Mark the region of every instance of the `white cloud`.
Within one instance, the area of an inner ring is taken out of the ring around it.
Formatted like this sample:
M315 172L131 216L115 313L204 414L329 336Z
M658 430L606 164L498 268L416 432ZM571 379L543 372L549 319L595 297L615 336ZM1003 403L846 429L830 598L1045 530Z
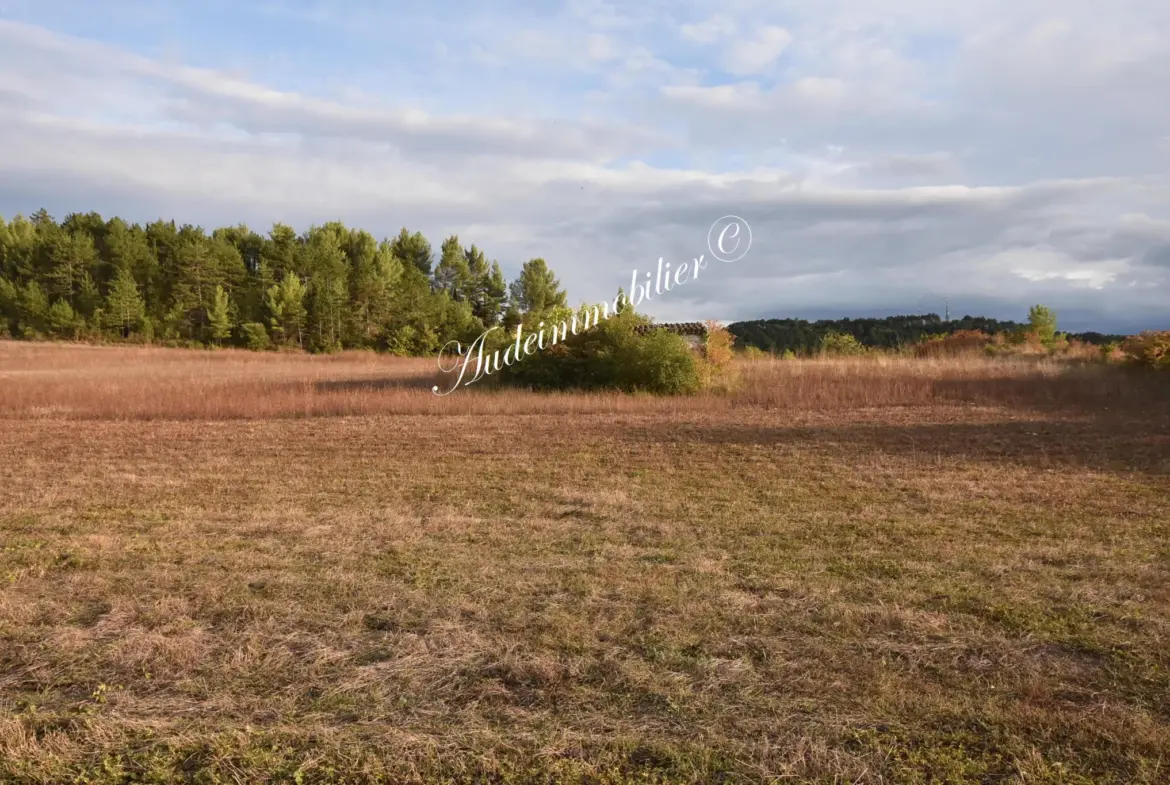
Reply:
M715 14L701 22L685 24L680 27L680 32L684 38L701 43L711 43L717 40L731 36L736 32L737 26L733 18L720 14Z
M303 227L335 217L386 235L406 224L438 240L452 231L487 248L511 273L529 255L548 258L575 299L609 296L633 269L665 255L686 258L702 253L710 221L729 212L752 224L754 245L748 257L652 308L662 318L852 315L931 308L948 295L953 309L1019 319L1033 301L1053 305L1067 327L1124 329L1163 322L1170 277L1170 161L1164 153L1170 117L1162 66L1170 64L1170 13L1152 0L1120 0L1106 9L1046 0L996 0L943 10L925 0L792 0L780 7L757 0L687 3L685 18L660 2L577 0L562 14L534 14L519 6L492 15L475 8L423 26L386 55L374 77L346 64L312 89L286 74L242 69L207 50L195 61L146 57L143 50L67 37L35 25L0 21L0 212L91 210L147 221L160 215L210 225L246 220L261 229L277 219ZM356 52L395 18L384 6L363 2L344 15L320 6L312 25L337 25ZM378 81L386 73L398 84L423 84L405 99Z
M704 107L715 108L739 108L743 109L759 105L761 94L758 83L749 82L706 87L694 85L668 85L661 88L663 94L669 98Z
M1065 281L1074 286L1100 290L1129 271L1130 264L1125 259L1103 259L1089 263L1079 262L1066 253L1041 247L1033 249L1024 249L1001 252L991 257L985 265L986 269L998 272L1006 272L1031 282L1054 281Z
M724 67L728 72L738 76L745 76L763 73L771 69L784 51L792 41L792 35L783 28L772 25L765 25L753 31L751 37L731 42L723 58Z

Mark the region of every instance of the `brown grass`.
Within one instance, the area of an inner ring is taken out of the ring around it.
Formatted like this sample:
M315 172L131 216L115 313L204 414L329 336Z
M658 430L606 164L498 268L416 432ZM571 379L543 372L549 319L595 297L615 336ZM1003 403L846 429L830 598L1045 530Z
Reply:
M1169 404L1164 379L1154 374L1126 374L1106 365L1053 358L989 358L977 356L925 359L877 355L857 358L741 361L737 388L730 394L720 391L682 398L578 393L548 394L497 388L490 377L441 397L430 391L436 383L446 392L454 378L440 373L434 358L393 358L369 352L347 352L331 355L140 348L0 341L0 417L85 419L182 420L260 419L298 417L425 414L461 415L648 413L725 411L744 407L792 410L829 410L875 407L938 405L994 405L1129 410L1142 415Z
M0 344L0 782L386 782L1164 783L1170 779L1170 426L1164 380L1105 366L1030 361L877 359L761 362L745 365L738 392L687 398L551 395L469 388L440 399L429 391L432 360Z

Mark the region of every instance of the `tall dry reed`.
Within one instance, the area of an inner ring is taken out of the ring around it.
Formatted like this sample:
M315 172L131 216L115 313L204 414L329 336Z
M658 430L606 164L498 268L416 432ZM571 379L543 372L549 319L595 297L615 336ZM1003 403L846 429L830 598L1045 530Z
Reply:
M394 358L362 351L320 356L292 353L267 353L0 342L0 418L183 419L205 420L408 414L448 415L634 413L724 410L737 407L772 409L831 409L962 404L1051 407L1139 413L1167 407L1170 392L1161 377L1100 364L1057 359L964 357L934 358L871 356L843 359L759 360L741 362L736 389L670 398L612 393L539 393L496 387L487 379L443 397L432 394L433 384L447 390L452 380L440 374L433 358Z

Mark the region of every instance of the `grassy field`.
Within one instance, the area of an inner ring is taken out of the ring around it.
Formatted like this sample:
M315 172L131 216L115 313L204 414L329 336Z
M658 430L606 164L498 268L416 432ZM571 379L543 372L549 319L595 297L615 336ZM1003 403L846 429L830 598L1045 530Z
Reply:
M1020 359L764 361L744 365L737 393L679 398L534 394L471 388L434 397L434 361L345 354L333 357L0 343L0 782L591 783L1170 783L1170 381L1106 366Z

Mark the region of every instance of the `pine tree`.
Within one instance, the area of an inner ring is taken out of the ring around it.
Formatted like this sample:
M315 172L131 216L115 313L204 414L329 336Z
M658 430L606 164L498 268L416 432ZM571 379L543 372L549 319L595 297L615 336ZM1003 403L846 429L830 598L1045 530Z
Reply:
M1049 308L1038 304L1031 308L1028 315L1031 331L1035 333L1043 344L1047 346L1051 345L1055 339L1057 325L1056 314Z
M475 314L487 328L499 324L508 300L508 286L498 262L493 261L490 270L484 275L480 284L480 295L474 307Z
M66 299L57 299L48 309L46 321L51 332L58 337L75 339L81 326L82 322Z
M511 285L513 303L524 313L542 313L557 307L567 306L567 295L543 258L537 258L525 263L518 278Z
M294 342L299 346L303 346L303 332L307 315L304 303L306 295L306 288L298 276L290 270L285 275L280 284L275 284L268 289L266 296L266 306L269 316L269 327L274 337L281 342L288 343Z
M413 266L425 276L430 277L432 273L433 253L431 245L421 233L417 232L411 234L406 228L402 228L399 234L391 243L391 249L394 255L405 263Z
M452 235L443 242L440 260L434 271L434 282L436 291L446 291L454 301L461 302L470 300L473 276L468 264L468 258L457 236Z
M217 285L214 292L211 305L208 311L208 330L211 339L218 343L230 335L232 327L229 298L222 286Z
M116 330L124 337L128 337L131 333L139 330L142 326L145 314L145 307L137 284L129 267L123 266L118 272L111 286L103 311L107 327Z
M67 301L72 306L77 304L76 298L83 278L97 267L99 259L93 240L88 234L75 231L70 233L56 235L48 251L48 260L49 268L47 278L51 288L50 293Z
M45 332L49 306L49 301L44 291L36 281L29 281L18 294L18 325L22 334L26 336L39 334Z
M307 311L310 348L321 351L331 351L339 346L343 336L343 324L342 311L348 306L348 261L341 245L341 238L333 225L311 228L302 250L302 265L309 275Z

